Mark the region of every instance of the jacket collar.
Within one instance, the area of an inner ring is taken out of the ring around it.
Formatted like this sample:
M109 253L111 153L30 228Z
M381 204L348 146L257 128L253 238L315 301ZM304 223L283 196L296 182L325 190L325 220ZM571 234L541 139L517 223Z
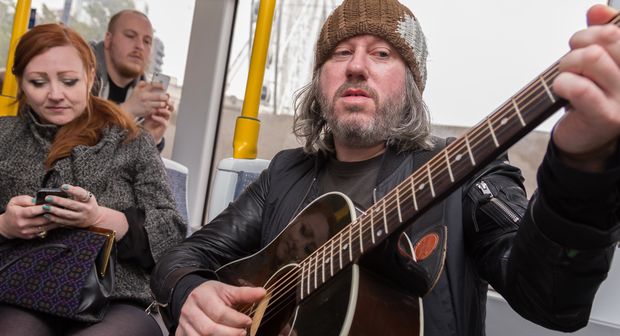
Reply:
M395 145L388 145L383 155L382 163L377 178L375 185L386 179L413 153L411 152L399 152Z
M382 181L383 181L395 171L413 152L406 152L400 151L393 145L388 145L383 155L381 166L374 185L378 185ZM328 154L320 151L315 155L314 178L318 177L319 173L324 167L328 159Z
M27 106L22 108L19 114L20 116L28 126L31 130L35 138L42 143L45 147L49 147L53 141L58 131L59 127L53 124L46 124L41 122L35 112L33 112L31 108Z

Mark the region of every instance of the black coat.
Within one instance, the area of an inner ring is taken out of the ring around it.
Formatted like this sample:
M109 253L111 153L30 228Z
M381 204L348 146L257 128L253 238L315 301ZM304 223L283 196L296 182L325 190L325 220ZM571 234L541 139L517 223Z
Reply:
M587 323L594 294L609 270L613 249L613 242L618 239L618 225L610 209L592 218L591 222L575 223L571 214L565 218L557 215L548 205L542 192L536 194L528 204L522 184L520 171L501 160L496 160L465 185L454 192L419 220L430 219L434 222L443 222L447 227L447 255L444 269L431 292L424 296L425 335L484 335L485 304L488 284L501 293L522 316L546 327L565 331L576 330ZM163 312L167 320L178 321L180 308L191 290L207 279L215 279L214 270L231 261L253 254L269 243L303 207L319 195L316 179L325 159L318 155L309 155L295 149L282 151L273 158L268 169L234 202L217 217L178 247L174 248L157 264L151 284L156 300L161 303L172 303ZM397 153L391 147L385 153L374 191L375 200L379 199L412 173L419 164L419 153ZM551 146L539 175L541 186L552 185L556 177L547 175L558 170L566 177L576 174L582 177L579 183L595 183L583 174L568 170L556 161ZM604 197L607 210L617 206L617 188L607 185ZM414 262L409 260L398 269L388 269L396 278L400 278ZM566 245L573 236L579 237L581 246ZM588 206L593 211L601 206L597 198ZM384 257L391 260L394 252L384 248L382 253L393 253ZM611 177L617 182L619 173L616 168ZM482 191L481 181L491 194ZM573 253L577 247L582 253ZM556 234L557 227L564 231ZM555 169L544 169L545 165Z

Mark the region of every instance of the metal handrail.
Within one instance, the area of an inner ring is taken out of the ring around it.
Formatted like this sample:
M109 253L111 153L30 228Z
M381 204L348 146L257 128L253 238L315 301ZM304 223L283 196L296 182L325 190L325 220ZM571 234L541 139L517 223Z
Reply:
M237 159L255 159L257 156L257 144L260 125L260 121L257 117L260 100L263 81L275 6L275 0L261 0L259 8L258 17L252 50L247 82L241 116L237 117L235 128L233 143L233 157Z
M0 116L13 116L17 114L17 107L16 100L18 89L17 81L11 70L14 63L14 55L15 49L20 38L27 30L30 16L31 0L18 0L16 6L10 43L6 65L5 76L1 90L0 103Z

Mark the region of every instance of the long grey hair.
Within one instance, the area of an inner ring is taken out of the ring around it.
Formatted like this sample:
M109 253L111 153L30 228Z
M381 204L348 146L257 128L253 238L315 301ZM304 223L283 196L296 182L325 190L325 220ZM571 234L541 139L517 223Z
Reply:
M333 136L321 111L319 82L321 67L314 72L312 81L297 91L294 97L294 105L295 111L293 129L294 134L303 142L304 151L308 153L322 152L327 153L334 153ZM400 121L385 141L389 145L395 145L399 152L420 149L428 150L432 148L432 142L430 132L430 119L427 106L424 102L410 70L406 67L405 86L406 90L404 100L405 104L400 116Z

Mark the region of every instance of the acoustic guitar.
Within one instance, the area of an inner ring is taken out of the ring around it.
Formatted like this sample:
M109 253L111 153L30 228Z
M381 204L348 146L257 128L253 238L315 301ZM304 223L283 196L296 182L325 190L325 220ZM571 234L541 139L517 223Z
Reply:
M557 61L491 114L441 151L360 216L356 216L352 202L342 193L329 193L314 201L295 217L282 233L262 250L246 258L227 264L216 271L221 281L234 285L263 286L267 291L266 297L258 304L241 308L240 311L254 318L249 335L325 336L330 335L423 335L422 305L420 298L406 294L358 264L361 257L388 237L399 234L423 213L444 198L560 108L568 102L554 94L550 86L559 73ZM618 24L620 19L618 15L610 23Z

